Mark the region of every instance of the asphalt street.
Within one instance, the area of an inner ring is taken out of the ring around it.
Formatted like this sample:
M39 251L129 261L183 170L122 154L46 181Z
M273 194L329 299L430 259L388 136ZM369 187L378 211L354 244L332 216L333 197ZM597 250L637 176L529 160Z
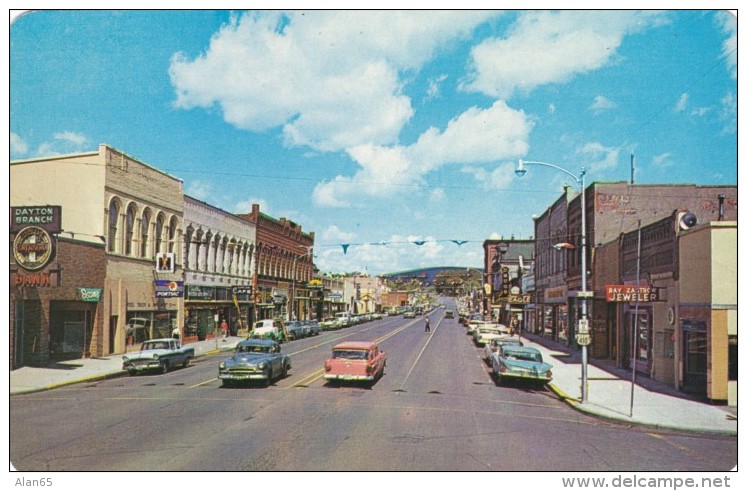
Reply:
M10 402L10 458L15 469L33 471L712 471L728 471L736 465L737 439L724 436L648 430L593 417L574 410L547 388L517 383L497 387L481 354L456 319L443 319L443 309L431 313L431 333L423 332L423 318L390 317L282 345L283 351L290 355L293 365L290 375L266 388L254 385L224 389L217 377L217 366L227 353L216 353L198 358L191 366L161 375L145 375L93 381L13 397ZM346 383L339 387L326 384L322 376L323 362L333 345L342 340L378 341L389 358L384 376L370 387Z

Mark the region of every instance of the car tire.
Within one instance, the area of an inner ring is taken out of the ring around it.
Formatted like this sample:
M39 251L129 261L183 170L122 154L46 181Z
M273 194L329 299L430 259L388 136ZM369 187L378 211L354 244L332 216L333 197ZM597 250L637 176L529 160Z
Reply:
M128 370L129 375L131 376L135 376L137 373L137 371L135 370Z
M268 378L263 382L264 387L268 387L272 384L273 378L273 374L271 369L268 374Z
M162 374L166 374L169 370L169 365L168 361L162 361L159 366L160 373Z
M187 357L183 363L182 366L184 368L188 367L190 363L191 357Z
M233 387L233 381L224 379L223 381L222 379L222 387L226 388L231 387Z

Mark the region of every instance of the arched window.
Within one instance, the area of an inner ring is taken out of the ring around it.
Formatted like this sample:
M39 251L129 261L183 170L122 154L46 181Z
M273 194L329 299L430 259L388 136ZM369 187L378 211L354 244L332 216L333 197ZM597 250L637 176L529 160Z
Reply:
M177 241L176 239L177 235L178 221L176 217L172 217L169 224L168 235L168 252L175 252L176 250Z
M156 221L155 238L155 247L154 254L161 252L163 252L162 248L163 236L164 220L163 215L159 214Z
M141 226L141 247L140 256L144 258L148 258L148 239L151 217L149 210L145 210L142 217Z
M118 223L119 211L119 203L115 200L111 200L109 208L109 215L108 248L107 248L109 252L116 252L117 249L116 244Z
M133 249L133 236L135 224L135 205L131 204L127 209L126 217L125 232L125 255L132 255Z

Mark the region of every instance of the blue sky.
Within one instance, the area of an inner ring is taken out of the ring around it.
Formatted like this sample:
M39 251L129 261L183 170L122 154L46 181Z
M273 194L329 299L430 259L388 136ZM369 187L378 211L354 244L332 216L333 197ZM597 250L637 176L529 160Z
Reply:
M17 159L93 150L103 142L184 180L186 193L230 212L248 212L254 202L272 216L290 218L316 234L315 260L321 271L382 273L432 266L483 266L482 241L497 236L527 238L533 235L532 215L541 214L560 194L567 175L536 166L521 180L512 173L519 158L554 163L576 174L585 166L588 181L629 181L631 153L635 155L636 183L737 184L736 18L724 11L468 11L257 11L46 11L23 14L10 25L10 155Z

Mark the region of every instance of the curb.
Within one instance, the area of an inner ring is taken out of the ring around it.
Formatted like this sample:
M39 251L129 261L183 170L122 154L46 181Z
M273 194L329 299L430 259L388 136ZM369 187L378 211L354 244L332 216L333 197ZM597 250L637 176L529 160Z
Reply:
M649 428L653 429L675 431L693 434L725 436L736 437L739 431L733 430L699 429L651 423L638 422L631 420L620 418L616 418L606 414L601 414L589 408L583 406L578 399L570 396L554 384L548 384L548 386L559 398L573 409L590 416L611 422L643 428Z

